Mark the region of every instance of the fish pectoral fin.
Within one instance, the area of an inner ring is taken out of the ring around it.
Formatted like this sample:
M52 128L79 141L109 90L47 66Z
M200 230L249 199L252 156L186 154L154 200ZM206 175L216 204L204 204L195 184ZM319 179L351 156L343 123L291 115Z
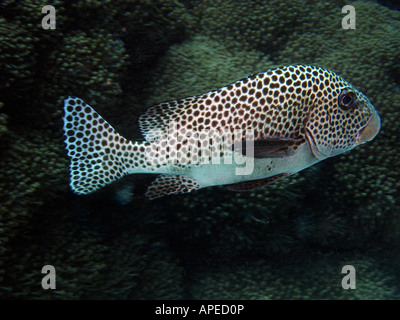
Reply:
M277 175L266 178L261 179L242 182L241 182L234 184L226 185L227 190L238 191L249 191L257 189L292 174L293 173L283 173L281 174L277 174Z
M233 150L241 153L246 156L257 158L280 158L293 155L294 151L293 147L297 144L301 143L305 139L299 138L273 137L257 140L245 140L241 142L236 142L233 146Z
M184 175L160 175L154 180L148 188L145 195L150 199L155 199L166 195L187 193L200 188L199 184L196 180L191 178Z

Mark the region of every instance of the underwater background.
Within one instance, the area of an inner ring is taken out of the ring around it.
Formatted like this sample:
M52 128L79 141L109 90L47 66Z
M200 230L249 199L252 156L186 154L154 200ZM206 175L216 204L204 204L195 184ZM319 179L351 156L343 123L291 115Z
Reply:
M291 1L175 0L144 0L22 1L4 0L0 6L0 299L400 299L400 14L398 1L341 1L295 0ZM382 129L374 140L350 152L324 161L290 177L255 191L239 193L216 187L150 201L143 194L154 175L131 175L91 195L78 197L69 190L68 162L62 128L62 100L69 95L81 97L126 138L141 139L137 120L146 108L154 104L206 92L275 66L300 63L317 65L335 71L369 97L381 116ZM53 265L56 270L57 290L42 290L43 265ZM353 265L356 270L356 290L344 290L341 285L343 265ZM56 30L44 30L41 25L43 6L48 4L56 8ZM356 10L356 29L342 29L342 6L352 4Z

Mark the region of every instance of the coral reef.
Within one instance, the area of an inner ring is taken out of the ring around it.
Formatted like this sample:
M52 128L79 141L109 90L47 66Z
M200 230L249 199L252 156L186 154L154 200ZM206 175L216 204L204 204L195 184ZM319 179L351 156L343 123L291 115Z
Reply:
M14 268L13 272L7 275L4 285L11 296L26 299L82 299L95 298L97 294L96 288L91 285L100 279L106 267L104 262L106 255L106 251L107 247L99 242L99 236L86 228L66 223L62 226L57 223L53 224L54 229L48 228L47 230L39 229L42 233L40 235L41 240L31 244L25 243L24 248L18 248L23 255L18 257L14 253L9 254L9 261L17 266L29 265L29 269ZM56 290L43 290L41 286L41 281L44 276L41 272L43 266L50 265L55 266L56 274Z
M63 3L56 1L59 27L60 32L46 31L41 28L41 1L6 1L1 3L2 12L0 32L3 45L0 54L1 65L0 90L2 97L2 107L0 116L1 130L1 173L0 189L2 194L0 205L1 255L9 258L21 250L19 243L31 230L36 228L36 215L46 207L65 197L68 191L68 161L65 156L61 130L62 126L60 101L62 96L86 86L89 94L93 99L108 98L107 103L113 105L109 100L121 92L118 82L121 78L125 64L123 48L111 35L101 36L99 29L96 39L61 27L66 20ZM12 271L15 267L11 262L1 260L0 277ZM7 290L8 285L2 285L3 290ZM100 54L100 58L96 59L96 53ZM117 88L108 91L104 88ZM69 69L62 68L63 64ZM83 69L77 70L80 65ZM21 267L17 261L17 267Z
M287 3L277 0L262 1L228 0L219 0L215 1L191 1L192 5L191 13L195 16L199 16L198 32L209 36L217 40L224 40L230 47L241 47L247 49L255 49L264 53L272 53L278 51L286 46L287 38L293 34L302 33L306 30L316 30L324 27L324 18L329 11L336 10L340 13L340 8L346 3L343 1L323 1L309 0L305 3L304 1L300 0L291 1L289 6Z
M382 116L382 130L376 140L351 152L319 164L319 168L324 168L324 175L315 170L317 184L299 181L301 192L307 200L296 214L292 206L286 206L285 186L287 179L268 187L268 191L257 191L253 193L233 194L225 198L219 193L216 201L211 191L185 196L181 201L185 207L177 212L186 213L190 221L200 216L206 226L211 229L221 221L216 218L215 211L226 216L228 220L241 215L243 211L253 214L263 211L249 208L249 203L260 208L266 208L287 220L285 230L291 230L287 237L298 234L301 239L317 243L333 244L338 239L352 239L341 245L347 248L356 244L361 247L373 239L378 231L381 239L394 239L398 229L391 227L392 232L382 232L386 227L398 225L398 172L392 168L398 161L397 155L391 151L398 145L396 138L399 129L398 125L399 65L397 54L400 43L398 14L373 3L355 2L354 6L358 9L357 29L346 31L329 21L340 21L343 16L336 6L325 4L326 8L312 17L315 21L312 25L320 28L317 36L314 29L306 28L292 32L290 28L285 48L272 54L266 60L261 52L229 49L229 39L222 40L213 33L214 41L200 35L181 44L172 46L155 70L156 88L149 96L148 104L155 103L160 96L166 100L191 95L220 86L234 80L233 75L237 74L236 79L247 70L258 71L262 62L267 69L275 60L287 64L297 62L321 65L333 69L350 81L370 97ZM216 16L222 12L220 19L235 24L241 20L236 17L230 20L223 15L233 11L225 10L228 6L233 7L236 2L225 1L212 6L202 17L203 23L211 11ZM262 193L272 192L276 188L282 188L282 192L272 200ZM224 23L223 34L233 34L231 23ZM241 223L232 225L241 226L234 232L247 234ZM199 204L202 208L201 214L196 213ZM247 41L259 37L248 35ZM264 28L248 28L259 32ZM237 10L238 14L249 11ZM234 41L242 41L237 36ZM243 40L241 46L247 48ZM304 175L309 173L301 173L295 177ZM209 224L205 223L209 214ZM309 221L316 225L311 227ZM258 195L257 199L251 195ZM238 201L244 204L237 205Z
M121 84L120 84L126 63L127 57L121 40L115 38L104 30L96 30L99 32L95 36L82 32L76 32L65 36L62 40L58 42L54 49L48 56L48 71L44 77L46 82L52 83L52 94L58 96L71 94L83 97L94 105L98 105L112 109L118 101L116 97L122 93Z
M107 24L112 32L118 33L123 41L132 63L131 68L134 70L142 70L146 67L150 66L171 44L179 42L185 39L194 27L196 20L188 11L181 1L171 0L167 1L163 0L148 1L142 0L113 1L93 0L86 0L73 3L71 8L74 12L74 16L77 20L82 19L89 20L99 25ZM88 31L93 30L92 26L82 26L88 29Z
M332 161L330 172L330 183L334 186L344 186L344 188L330 188L327 192L326 197L338 211L349 213L346 224L356 229L360 238L367 241L377 234L390 243L396 236L398 229L389 227L399 225L398 215L399 211L399 172L393 169L400 165L398 157L393 151L399 147L397 137L400 128L398 123L400 90L399 84L400 66L397 51L400 46L400 31L399 13L383 8L375 3L357 1L353 3L357 10L357 28L351 32L332 32L328 30L321 30L317 42L312 32L301 35L293 35L278 57L287 64L291 59L302 59L307 63L329 66L348 79L370 97L382 117L382 128L378 137L367 145L345 154ZM342 43L342 46L335 48L336 43ZM349 212L348 208L354 208L354 212Z
M32 73L35 63L35 58L36 54L34 48L37 39L30 36L29 33L22 26L15 22L12 23L1 17L0 20L0 38L3 45L1 56L2 65L0 82L1 88L8 88L15 85L15 83L20 81L25 84L29 84L33 82Z
M351 1L357 11L357 30L342 30L341 25L343 1L241 1L177 1L111 0L53 1L57 11L57 31L43 31L38 16L43 1L23 1L7 0L0 3L0 38L2 42L0 84L0 168L0 255L7 259L0 259L0 296L8 298L71 299L87 298L132 299L224 298L231 299L306 299L375 299L398 298L398 279L385 268L380 269L376 252L385 251L390 258L388 266L397 264L400 234L398 133L400 113L399 13L373 2ZM131 126L146 106L164 101L202 93L279 64L314 63L333 70L351 82L369 97L381 115L383 129L374 141L262 189L241 193L226 191L223 187L211 188L185 195L149 201L141 197L140 192L151 178L130 177L135 187L131 203L131 189L125 189L125 198L114 199L117 184L84 199L71 195L68 190L68 161L65 155L61 127L61 100L66 95L76 95L87 101L128 137L139 131ZM345 291L340 286L340 268L345 264L355 264L360 280L356 291ZM57 291L47 292L40 289L40 270L46 263L57 267Z
M75 215L67 204L65 209L58 209L52 212L53 217L48 217L44 214L39 214L40 222L36 222L36 229L26 231L25 238L21 240L16 250L7 253L7 264L13 265L13 272L6 275L2 282L3 297L8 298L39 299L182 299L184 291L183 272L179 259L169 250L166 244L136 229L128 234L124 232L117 236L114 234L110 236L104 228L99 232L96 225L92 222L87 224L82 221L77 225ZM40 271L44 265L53 265L56 270L56 290L42 290L40 283L43 276ZM85 209L79 213L84 215ZM33 243L30 238L37 239Z
M378 0L378 4L379 3L383 5L388 7L389 8L396 10L400 10L400 4L395 0Z
M190 15L185 7L181 2L174 0L168 1L159 0L155 1L133 1L127 5L127 10L118 11L123 13L121 23L125 30L123 38L131 60L136 68L143 68L143 66L151 66L162 53L172 44L180 42L186 38L194 26L196 21L192 15Z
M107 298L114 299L182 299L184 295L183 269L179 261L175 255L170 252L165 243L153 239L142 234L139 234L132 238L132 235L123 235L116 240L112 247L112 260L109 256L106 261L114 261L106 275L105 290L101 294Z
M153 70L152 82L153 86L146 92L147 98L145 105L149 106L164 101L182 98L206 92L238 80L248 76L250 72L254 73L263 71L267 68L272 66L272 64L265 55L254 50L250 51L241 50L240 48L233 48L229 49L225 46L226 42L213 40L206 36L195 36L191 39L182 43L172 45L160 60L158 65Z
M156 103L158 98L165 100L196 94L225 84L241 77L241 70L259 71L260 64L264 63L264 70L273 65L275 61L283 64L298 63L317 64L334 70L350 81L370 97L382 117L382 129L376 140L306 171L257 191L244 193L227 193L220 187L166 200L159 200L161 206L174 212L180 222L176 228L182 232L189 246L201 246L203 254L200 258L190 250L184 252L190 265L198 263L210 265L237 261L245 253L256 256L266 256L272 258L277 254L284 254L298 250L357 250L367 247L394 248L399 245L399 195L398 158L396 152L398 145L397 137L399 130L399 64L397 58L400 38L399 13L388 10L372 2L368 3L357 1L353 3L357 10L357 30L345 31L340 28L340 22L343 16L338 8L325 4L326 8L312 17L315 21L309 26L295 32L288 32L285 46L274 52L266 51L262 54L260 47L249 45L261 37L248 35L244 41L240 32L236 32L234 41L240 41L240 47L245 49L239 52L228 37L219 36L215 28L222 24L225 29L221 34L232 36L232 30L240 20L236 16L230 20L224 16L227 6L233 6L233 2L225 1L210 8L202 16L203 22L210 13L217 19L233 23L221 23L202 31L207 37L199 35L184 43L172 46L160 62L160 67L155 69L156 88L149 95L148 104ZM230 67L232 52L238 65ZM250 32L262 32L256 28L249 28Z
M0 112L0 144L2 140L7 131L7 118L8 118L6 114ZM3 103L0 102L0 111L3 107Z
M225 266L215 269L211 272L205 269L194 273L190 291L194 299L238 299L259 300L282 299L342 299L361 300L384 299L397 299L398 295L394 276L389 272L388 267L383 265L375 258L365 258L362 254L355 255L335 254L333 255L312 255L287 257L290 263L284 260L277 262L256 261L241 265ZM342 267L346 265L353 265L356 271L356 290L343 290L341 283L345 274L341 274Z
M127 56L118 34L112 33L103 29L99 20L97 24L91 24L92 30L76 30L75 26L81 24L79 17L69 13L78 12L78 8L65 6L63 1L55 1L57 24L57 30L43 30L41 24L41 13L42 1L29 0L23 3L16 1L6 1L1 4L3 15L0 31L0 37L5 45L0 54L0 59L4 62L0 79L0 91L4 98L4 108L11 118L18 118L18 122L41 129L45 126L50 128L53 132L59 128L60 109L61 97L70 94L80 94L94 104L105 104L111 108L119 101L115 98L122 92L120 83L127 63ZM95 5L85 13L94 15L98 9ZM30 110L24 110L25 100L29 100Z
M28 133L18 133L8 132L7 149L1 151L0 164L1 168L0 175L0 191L2 195L0 205L0 256L9 257L18 247L18 239L24 238L28 231L35 228L35 214L45 203L49 204L67 193L67 174L65 170L68 162L63 157L63 148L51 138L42 133L32 130ZM1 272L6 265L2 258Z

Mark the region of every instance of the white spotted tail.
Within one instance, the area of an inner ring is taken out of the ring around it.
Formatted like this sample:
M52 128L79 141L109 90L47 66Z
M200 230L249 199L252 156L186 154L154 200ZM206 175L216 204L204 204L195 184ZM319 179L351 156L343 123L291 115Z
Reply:
M148 142L133 142L124 138L108 123L88 105L80 99L75 97L68 97L64 102L64 127L66 148L71 159L70 164L70 187L76 194L88 194L128 174L137 173L153 173L155 169L154 163L145 157L153 152ZM150 199L169 194L189 192L200 187L195 181L185 176L176 176L160 175L149 188L146 194Z

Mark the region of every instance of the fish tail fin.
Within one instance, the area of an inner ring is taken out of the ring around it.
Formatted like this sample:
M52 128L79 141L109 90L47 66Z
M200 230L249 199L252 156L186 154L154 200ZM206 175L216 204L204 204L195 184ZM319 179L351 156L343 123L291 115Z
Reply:
M130 173L138 172L138 168L144 164L144 142L132 142L124 138L84 101L75 97L68 97L64 102L64 118L63 116L66 148L70 159L70 185L72 190L78 194L88 194Z

